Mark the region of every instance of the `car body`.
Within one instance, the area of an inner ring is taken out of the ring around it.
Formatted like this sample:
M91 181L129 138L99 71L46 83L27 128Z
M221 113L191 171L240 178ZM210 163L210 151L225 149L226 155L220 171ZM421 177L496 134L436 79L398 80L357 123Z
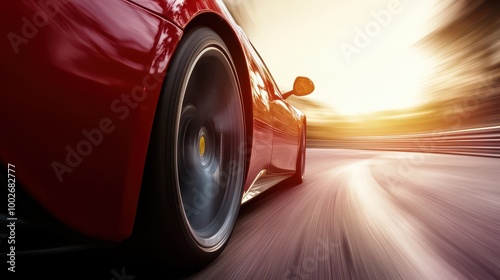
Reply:
M159 98L173 56L187 31L199 26L208 27L221 36L231 53L240 85L244 108L245 142L240 145L245 158L243 194L246 201L270 186L269 182L259 185L259 178L278 178L273 183L296 174L301 138L305 132L305 115L286 103L264 63L222 3L218 1L122 0L64 0L30 1L3 1L1 5L3 11L1 69L3 78L0 111L3 135L0 139L0 160L6 169L8 163L16 165L17 178L26 192L54 217L77 232L93 238L112 241L126 240L133 231L150 138Z

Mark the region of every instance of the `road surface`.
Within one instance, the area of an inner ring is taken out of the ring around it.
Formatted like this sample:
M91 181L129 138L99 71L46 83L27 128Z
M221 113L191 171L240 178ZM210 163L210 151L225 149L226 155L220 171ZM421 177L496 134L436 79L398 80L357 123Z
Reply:
M344 150L308 149L306 176L303 184L293 187L282 185L243 207L233 236L227 248L216 262L188 279L500 279L500 159L450 155Z
M56 275L65 279L110 279L114 280L169 279L177 278L194 280L255 279L436 279L500 279L500 159L470 156L330 149L308 149L305 181L298 186L278 185L243 206L233 235L226 249L214 263L197 273L179 274L172 269L161 265L147 266L102 249L50 256L18 257L17 270L44 277ZM42 242L48 237L31 234L29 239L37 238ZM29 242L20 236L19 243Z

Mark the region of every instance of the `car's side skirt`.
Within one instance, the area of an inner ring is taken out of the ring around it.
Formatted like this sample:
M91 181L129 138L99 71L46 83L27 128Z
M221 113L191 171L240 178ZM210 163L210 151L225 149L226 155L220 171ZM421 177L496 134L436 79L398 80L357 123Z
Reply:
M243 204L262 193L273 186L281 182L290 177L290 174L273 174L269 173L267 169L263 169L256 177L253 182L249 189L243 194L242 203Z

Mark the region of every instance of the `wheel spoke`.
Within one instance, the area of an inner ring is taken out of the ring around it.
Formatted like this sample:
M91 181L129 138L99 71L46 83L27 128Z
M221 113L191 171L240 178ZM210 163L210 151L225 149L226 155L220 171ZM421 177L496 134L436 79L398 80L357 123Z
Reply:
M243 172L233 172L230 168L230 163L237 163L243 166L243 157L238 152L239 145L244 138L242 110L237 83L233 70L225 54L216 48L209 48L200 57L189 78L182 104L182 113L180 117L177 147L178 185L185 216L194 237L201 246L209 248L228 238L229 234L232 229L241 198L241 189L243 182Z

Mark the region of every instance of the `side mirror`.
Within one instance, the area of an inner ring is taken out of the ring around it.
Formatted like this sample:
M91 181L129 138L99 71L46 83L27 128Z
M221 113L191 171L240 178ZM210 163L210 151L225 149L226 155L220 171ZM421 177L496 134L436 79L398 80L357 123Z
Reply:
M293 90L284 94L283 95L284 100L292 95L300 96L304 96L308 95L313 92L315 88L314 84L310 78L300 76L295 79L293 87Z

